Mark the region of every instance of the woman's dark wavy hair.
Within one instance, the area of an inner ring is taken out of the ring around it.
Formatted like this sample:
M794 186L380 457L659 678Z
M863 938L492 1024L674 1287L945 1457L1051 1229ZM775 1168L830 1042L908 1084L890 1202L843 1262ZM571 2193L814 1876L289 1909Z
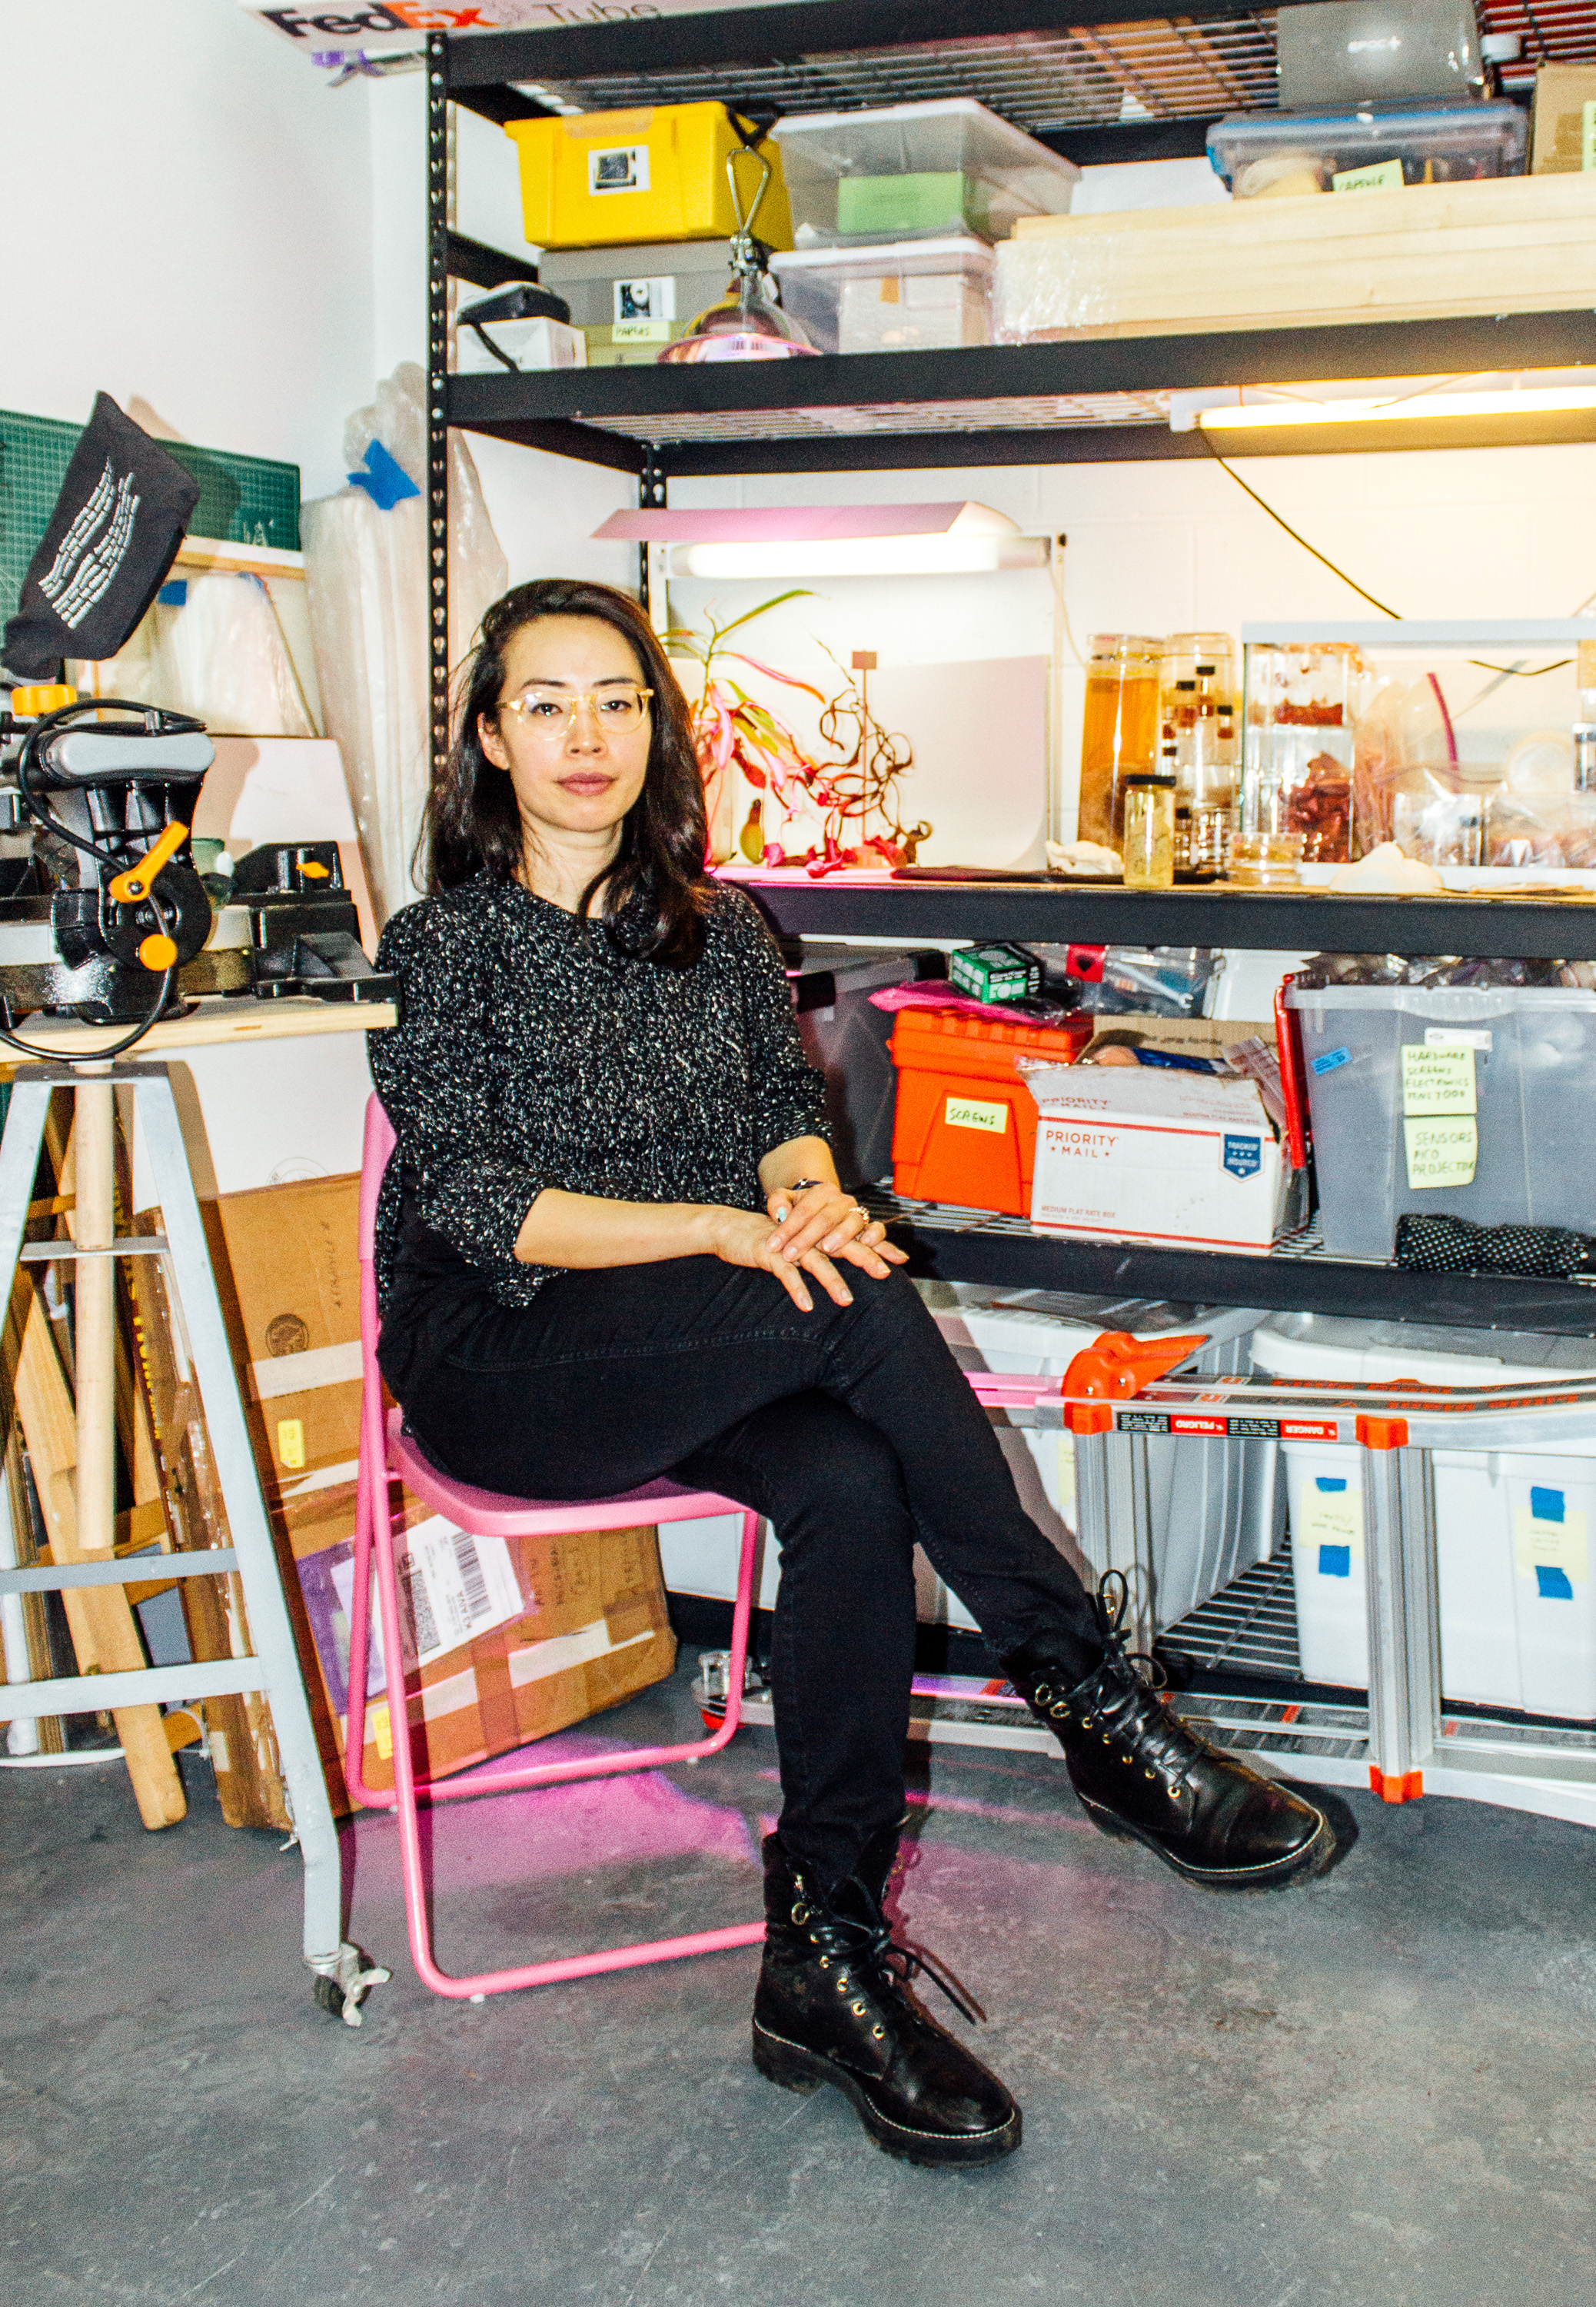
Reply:
M634 600L602 584L555 579L530 581L506 593L483 616L479 643L456 684L457 734L430 794L422 838L429 891L437 895L486 872L498 882L516 880L523 859L523 830L510 776L490 762L481 744L479 716L495 725L508 646L517 630L546 618L592 618L606 622L627 642L653 695L651 740L644 788L623 822L617 860L584 891L577 911L584 918L601 888L604 888L603 929L622 951L665 966L687 967L699 957L713 887L705 872L706 824L703 784L692 737L689 708L656 635Z

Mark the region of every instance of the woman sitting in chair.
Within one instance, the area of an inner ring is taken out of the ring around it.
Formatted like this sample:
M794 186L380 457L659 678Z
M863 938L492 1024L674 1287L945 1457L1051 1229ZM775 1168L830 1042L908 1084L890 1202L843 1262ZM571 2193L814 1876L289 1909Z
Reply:
M686 703L653 630L629 599L597 584L547 579L512 589L485 616L454 748L428 810L431 891L388 923L378 964L402 980L403 1024L371 1038L371 1069L398 1138L378 1218L382 1370L421 1445L455 1478L501 1492L559 1501L621 1491L663 1475L732 1497L770 1518L782 1551L771 1667L783 1802L778 1830L764 1843L767 1933L752 2026L755 2066L791 2090L840 2086L877 2144L917 2164L980 2164L1019 2146L1021 2114L1011 2096L906 1990L915 1961L893 1946L882 1912L905 1808L902 1767L915 1643L914 1541L973 1614L1014 1686L1062 1744L1078 1795L1100 1828L1133 1836L1188 1881L1217 1888L1276 1884L1323 1864L1332 1838L1319 1812L1189 1733L1138 1675L1110 1618L1022 1509L994 1435L883 1231L839 1184L822 1121L822 1081L803 1059L781 961L753 904L705 873L705 811Z

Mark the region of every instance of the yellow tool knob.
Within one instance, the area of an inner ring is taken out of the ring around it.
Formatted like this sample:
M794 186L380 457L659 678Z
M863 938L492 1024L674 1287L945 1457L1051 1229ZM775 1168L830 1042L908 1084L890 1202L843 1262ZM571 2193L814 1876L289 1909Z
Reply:
M59 683L17 685L11 693L11 711L17 718L33 718L59 709L76 702L78 693L73 686Z
M170 937L161 933L150 933L142 939L138 948L138 958L144 968L153 973L162 973L175 965L178 956L176 945Z
M118 903L135 904L146 897L161 870L188 836L189 827L175 819L168 825L153 846L132 866L113 879L108 886L111 897Z

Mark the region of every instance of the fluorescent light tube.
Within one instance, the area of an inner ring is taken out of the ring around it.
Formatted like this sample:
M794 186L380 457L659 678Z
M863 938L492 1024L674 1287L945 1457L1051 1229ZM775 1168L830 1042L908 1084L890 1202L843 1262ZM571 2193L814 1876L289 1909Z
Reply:
M992 572L1003 568L1043 566L1046 557L1046 539L950 534L810 540L703 543L677 546L671 557L673 577L725 580L820 577L875 577Z

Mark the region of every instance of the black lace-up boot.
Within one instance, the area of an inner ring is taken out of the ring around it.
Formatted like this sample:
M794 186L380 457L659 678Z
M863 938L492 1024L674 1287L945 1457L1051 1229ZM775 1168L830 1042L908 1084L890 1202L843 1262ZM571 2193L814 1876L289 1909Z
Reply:
M1042 1639L1003 1659L1011 1683L1063 1747L1072 1783L1089 1816L1107 1833L1135 1837L1185 1879L1215 1889L1267 1888L1319 1870L1333 1855L1335 1838L1319 1809L1208 1742L1182 1722L1144 1677L1121 1632L1126 1597L1122 1575L1109 1572L1099 1584L1097 1608L1105 1656L1088 1677Z
M979 2015L917 1953L894 1944L882 1908L897 1842L896 1832L875 1838L856 1874L824 1888L770 1835L764 1843L767 1929L753 2023L753 2058L761 2075L803 2095L832 2082L851 2100L870 2139L889 2154L919 2165L980 2165L1006 2157L1021 2143L1021 2111L1001 2082L926 2013L907 1983L924 1974L968 2017Z

